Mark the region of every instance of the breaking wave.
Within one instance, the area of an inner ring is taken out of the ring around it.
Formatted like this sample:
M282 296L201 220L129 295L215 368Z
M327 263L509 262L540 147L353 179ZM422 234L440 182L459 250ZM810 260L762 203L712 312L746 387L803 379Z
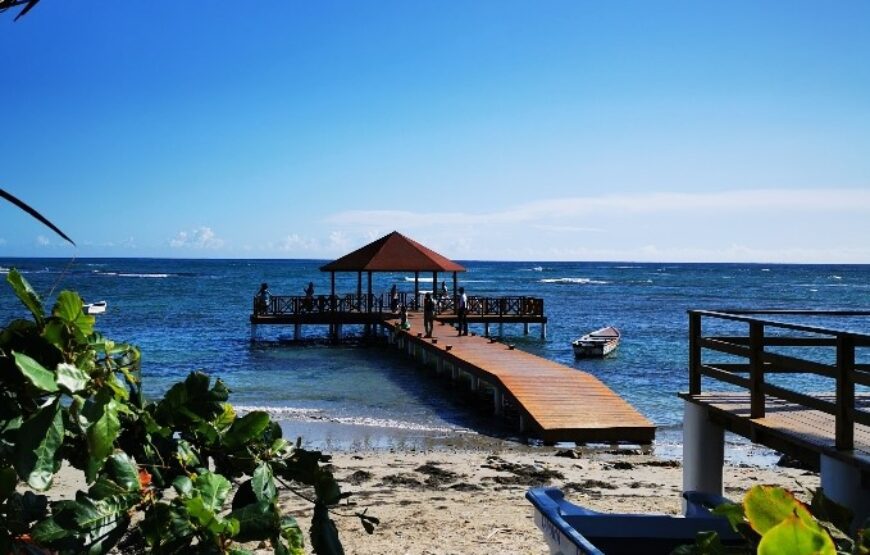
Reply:
M538 281L542 283L567 284L595 285L598 284L608 284L611 282L600 280L596 280L588 278L580 278L565 277L561 278L545 278Z

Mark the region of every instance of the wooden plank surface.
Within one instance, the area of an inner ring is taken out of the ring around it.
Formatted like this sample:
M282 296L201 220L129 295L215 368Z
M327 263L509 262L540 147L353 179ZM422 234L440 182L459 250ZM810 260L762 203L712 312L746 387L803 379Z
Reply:
M435 324L433 334L438 344L433 344L431 339L416 337L423 332L422 314L412 313L408 316L411 327L406 336L418 347L501 389L523 413L547 442L566 441L597 441L650 443L654 438L655 426L632 406L594 376L517 349L509 349L508 345L479 336L459 336L451 326ZM399 322L388 322L388 326L395 329Z
M765 403L765 414L764 418L750 419L750 397L748 393L736 392L707 392L696 395L680 395L685 399L713 410L721 418L730 419L735 429L748 429L752 435L761 431L768 434L772 433L805 449L824 454L852 463L866 471L870 471L870 426L855 423L854 430L854 449L850 451L837 450L835 446L835 417L830 414L805 408L796 404L772 398L768 396ZM866 411L870 409L870 397L863 395L856 395L856 408ZM815 395L822 398L830 395Z

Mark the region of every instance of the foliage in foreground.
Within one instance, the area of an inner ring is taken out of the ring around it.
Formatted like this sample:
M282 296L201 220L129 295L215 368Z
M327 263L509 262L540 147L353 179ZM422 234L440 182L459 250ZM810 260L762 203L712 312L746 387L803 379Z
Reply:
M846 533L851 528L853 516L849 509L837 504L824 496L820 488L815 491L809 506L798 501L792 493L778 486L756 485L747 492L742 503L734 504L728 503L715 508L713 513L728 519L733 529L744 537L749 545L760 555L835 555L839 554L870 555L870 527L867 522L852 538ZM715 532L704 532L699 535L696 545L683 547L676 550L674 555L688 555L692 554L713 555L747 551L743 549L736 550L723 547Z
M238 542L269 541L277 554L303 553L303 534L294 518L281 513L277 492L280 484L309 499L314 507L309 541L317 554L343 553L329 509L345 497L327 466L329 457L315 451L306 451L282 438L281 427L261 411L238 416L227 400L230 393L221 380L196 372L172 387L159 402L146 401L142 394L137 348L107 340L94 331L94 318L83 313L81 297L70 291L60 293L50 314L45 314L41 299L21 275L13 269L7 278L17 296L33 316L33 320L14 320L0 331L0 553L106 553L123 539L125 551L145 548L158 553L241 553ZM45 494L63 462L84 471L89 489L75 493L75 498L49 501ZM371 532L378 519L357 513L366 530Z

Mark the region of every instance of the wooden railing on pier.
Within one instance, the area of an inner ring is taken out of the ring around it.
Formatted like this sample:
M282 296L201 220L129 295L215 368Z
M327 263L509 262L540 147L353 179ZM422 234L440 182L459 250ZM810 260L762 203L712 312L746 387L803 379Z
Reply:
M257 298L253 299L252 312L255 316L285 316L319 314L352 313L393 313L403 304L410 310L419 310L419 299L415 299L413 293L401 292L397 296L395 302L386 295L360 295L350 294L333 296L329 295L303 296L271 296L264 307L259 306ZM470 296L468 300L468 316L499 317L544 317L544 302L542 298L522 296L490 297ZM438 314L455 314L457 298L451 297L436 298Z
M870 311L811 311L789 310L765 311L717 311L691 310L689 314L689 392L681 395L684 399L713 408L729 429L755 439L761 436L775 438L777 445L770 446L786 452L790 442L804 451L824 452L856 464L864 470L870 470L870 395L856 392L856 387L870 387L870 364L861 363L870 353L870 334L838 330L801 323L816 318L870 317ZM808 392L768 382L772 374L799 374L819 376L833 381L829 392ZM702 392L702 381L704 377L744 389L745 393ZM799 323L770 319L784 316L803 321ZM702 330L716 328L721 335L705 335ZM742 333L732 333L736 326Z

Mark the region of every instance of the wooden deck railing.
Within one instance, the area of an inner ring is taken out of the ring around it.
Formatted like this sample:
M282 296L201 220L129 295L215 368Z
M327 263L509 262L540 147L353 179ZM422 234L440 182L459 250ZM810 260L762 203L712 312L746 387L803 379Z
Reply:
M254 315L271 316L281 316L305 314L348 313L393 313L402 304L412 310L423 308L413 293L399 292L395 304L388 294L359 296L354 294L339 295L300 296L271 296L266 307L258 307L258 300L254 298L252 309ZM542 317L544 313L544 302L542 298L520 296L518 297L468 297L468 314L482 316L519 316ZM456 297L436 298L439 313L455 313Z
M854 449L854 424L870 425L870 412L856 406L855 385L870 387L870 364L856 363L856 350L870 347L870 335L804 324L772 320L761 317L794 316L806 321L815 317L836 318L870 316L870 311L811 311L789 310L757 311L718 311L690 310L689 315L689 386L691 395L701 394L703 376L748 389L750 396L750 418L763 418L765 414L765 397L770 396L811 409L834 415L836 423L835 442L837 449ZM773 373L809 374L834 379L834 402L819 394L809 394L766 382L766 376ZM731 335L704 335L703 328L745 326L745 334ZM736 363L711 360L710 353L742 361Z

